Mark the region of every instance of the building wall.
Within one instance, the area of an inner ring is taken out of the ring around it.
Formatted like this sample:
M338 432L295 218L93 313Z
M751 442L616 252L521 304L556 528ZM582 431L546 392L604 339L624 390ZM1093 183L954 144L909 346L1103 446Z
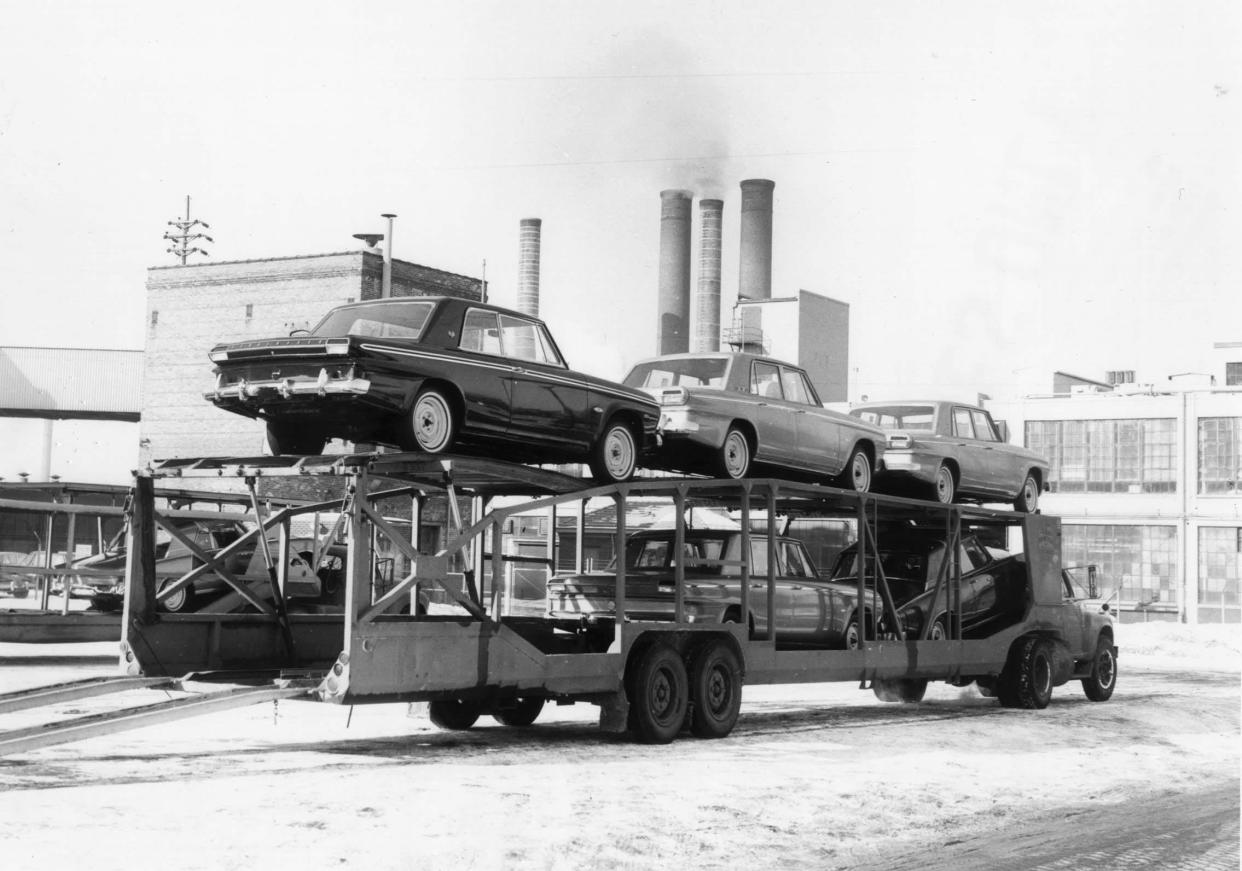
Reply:
M257 455L263 451L263 424L216 409L202 394L214 385L213 367L206 354L218 342L288 335L291 330L311 327L332 307L349 302L377 298L381 295L383 258L372 250L319 255L153 268L148 271L147 341L144 363L141 432L139 459L144 465L154 459L231 455ZM480 280L393 260L392 296L434 294L481 298Z
M806 370L822 402L844 402L847 398L849 343L849 304L800 289L798 296L758 300L739 300L734 313L735 328L726 335L744 335L749 350L796 363Z
M1008 420L1012 439L1047 454L1052 462L1052 492L1043 494L1042 511L1062 517L1066 561L1098 561L1106 594L1117 592L1124 620L1173 619L1189 623L1242 621L1242 402L1242 390L1210 389L1160 393L1095 393L988 403L995 418Z

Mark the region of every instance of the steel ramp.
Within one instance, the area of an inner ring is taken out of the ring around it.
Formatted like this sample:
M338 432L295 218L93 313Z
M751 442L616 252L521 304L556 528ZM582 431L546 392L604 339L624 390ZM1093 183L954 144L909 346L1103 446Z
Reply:
M37 687L0 694L0 714L8 713L85 698L141 688L154 688L163 685L176 685L178 680L166 677L142 677L104 676Z
M251 705L273 700L310 696L314 693L316 683L308 680L289 684L260 687L243 687L159 702L154 704L119 709L0 733L0 756L12 755L92 737L112 734L157 724ZM179 681L163 678L155 680L176 686Z

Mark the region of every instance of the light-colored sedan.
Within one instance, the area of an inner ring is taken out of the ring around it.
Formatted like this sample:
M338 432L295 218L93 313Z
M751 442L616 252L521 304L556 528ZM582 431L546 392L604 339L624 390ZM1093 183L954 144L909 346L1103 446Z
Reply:
M661 404L661 418L658 430L663 444L648 466L684 472L699 472L737 479L748 476L757 465L780 473L823 480L858 491L869 491L874 473L881 466L886 434L879 428L853 417L824 408L805 371L790 363L745 353L699 353L670 355L639 362L624 379L625 386L644 389Z
M1008 501L1020 512L1034 512L1047 481L1049 466L1047 459L1023 447L1007 443L986 409L950 401L917 400L863 403L852 408L849 413L860 420L883 428L887 434L884 471L877 478L877 488L889 490L914 489L931 493L941 503L960 501L987 502Z
M782 647L855 649L860 646L856 581L832 582L821 578L801 540L777 536L775 543L775 641ZM684 609L688 623L724 623L740 621L742 542L741 532L726 530L686 530L684 545ZM631 620L673 620L675 611L675 533L673 529L638 531L627 540L625 552L626 580L626 617ZM548 618L563 630L588 632L598 628L610 633L615 614L615 568L606 571L552 578L548 584ZM749 543L751 637L767 638L768 538L754 534ZM878 611L875 596L871 594L864 616L869 627Z

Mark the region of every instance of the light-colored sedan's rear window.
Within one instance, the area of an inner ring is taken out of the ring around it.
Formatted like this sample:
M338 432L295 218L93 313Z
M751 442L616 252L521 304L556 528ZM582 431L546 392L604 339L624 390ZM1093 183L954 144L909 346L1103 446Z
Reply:
M692 358L688 359L657 360L641 363L634 367L623 382L627 387L706 387L720 389L725 388L728 364L728 358Z
M886 429L924 431L934 431L934 407L923 405L895 405L893 406L878 406L854 410L850 413L865 421Z

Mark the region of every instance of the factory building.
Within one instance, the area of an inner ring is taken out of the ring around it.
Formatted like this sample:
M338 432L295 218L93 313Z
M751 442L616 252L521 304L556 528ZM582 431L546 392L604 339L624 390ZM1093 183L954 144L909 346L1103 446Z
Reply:
M1058 373L1053 394L987 403L995 419L1008 421L1012 438L1050 459L1049 491L1041 500L1042 511L1062 517L1063 557L1067 564L1097 564L1104 597L1109 595L1125 621L1166 620L1193 623L1238 623L1242 618L1242 342L1216 344L1220 372L1170 377L1161 383L1135 384L1128 370L1113 371L1104 382Z

